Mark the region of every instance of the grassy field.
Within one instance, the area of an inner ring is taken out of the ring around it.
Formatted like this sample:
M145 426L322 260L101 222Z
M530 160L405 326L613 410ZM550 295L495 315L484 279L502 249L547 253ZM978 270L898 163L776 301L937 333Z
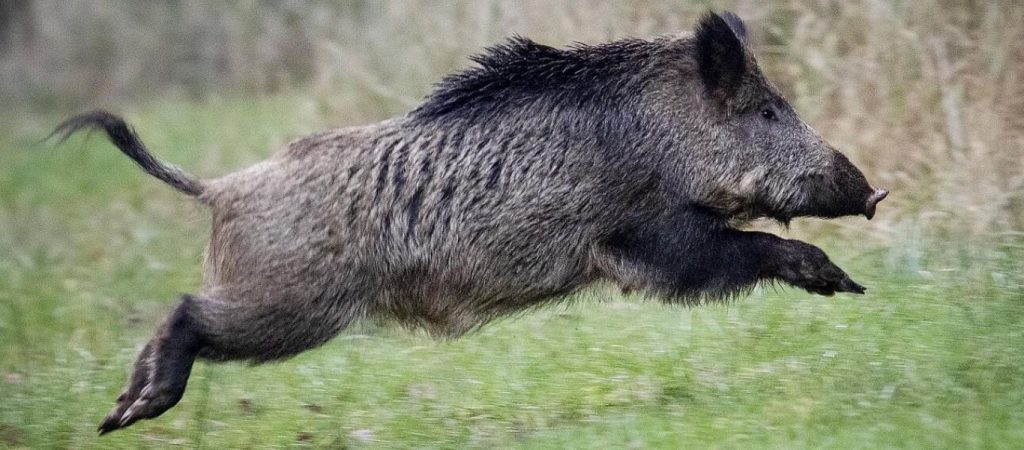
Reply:
M223 448L274 446L436 448L471 447L570 448L804 447L859 448L1020 448L1024 443L1024 250L1013 236L968 249L911 235L877 245L857 233L864 219L844 219L832 238L813 239L870 290L866 296L817 297L792 289L768 289L731 303L684 309L621 296L608 289L595 289L569 305L507 320L454 342L434 342L422 334L365 324L318 349L282 363L263 366L197 364L183 402L162 417L98 439L94 430L124 384L130 363L179 293L194 291L199 283L202 248L209 224L205 211L144 174L97 135L55 148L34 145L59 118L44 116L0 129L0 447L142 448L176 446ZM238 101L214 100L199 104L169 102L125 112L155 153L207 177L259 160L292 137L324 126L314 105L284 97ZM808 238L799 227L785 235Z

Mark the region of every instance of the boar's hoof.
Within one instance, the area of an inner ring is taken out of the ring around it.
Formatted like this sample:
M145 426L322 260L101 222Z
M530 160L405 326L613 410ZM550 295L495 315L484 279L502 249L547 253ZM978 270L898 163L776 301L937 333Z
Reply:
M158 387L148 383L141 391L136 398L127 397L119 400L118 404L108 415L98 429L100 435L122 428L127 427L139 420L153 418L158 416L178 403L184 392L184 386L180 389L173 387Z
M830 297L837 292L844 292L862 294L866 291L864 287L854 281L841 269L829 260L827 256L821 249L799 241L789 240L780 250L775 267L777 277L788 283L812 293Z

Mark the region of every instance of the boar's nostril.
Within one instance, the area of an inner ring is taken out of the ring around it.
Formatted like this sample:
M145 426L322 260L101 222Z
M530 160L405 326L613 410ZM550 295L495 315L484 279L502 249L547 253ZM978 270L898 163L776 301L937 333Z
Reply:
M875 213L876 209L876 205L881 201L888 195L888 191L881 189L875 189L866 201L865 209L864 214L867 219L870 220L872 219Z

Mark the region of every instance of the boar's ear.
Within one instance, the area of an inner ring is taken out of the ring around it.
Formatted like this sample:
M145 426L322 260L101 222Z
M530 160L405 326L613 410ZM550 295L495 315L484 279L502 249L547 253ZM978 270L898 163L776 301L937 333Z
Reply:
M720 100L728 99L734 95L742 83L747 64L744 44L746 37L746 28L742 21L734 13L726 12L721 15L709 12L700 21L696 27L695 35L697 59L700 76L708 92Z
M736 36L740 40L742 44L747 45L747 29L745 24L739 16L729 11L723 11L719 16L725 21Z

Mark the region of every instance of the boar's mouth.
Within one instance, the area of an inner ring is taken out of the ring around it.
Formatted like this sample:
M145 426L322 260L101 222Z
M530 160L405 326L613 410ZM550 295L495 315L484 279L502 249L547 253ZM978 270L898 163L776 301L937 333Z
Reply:
M862 173L837 151L838 157L827 172L816 172L799 176L786 182L774 183L779 189L770 189L771 183L767 183L767 189L758 189L753 194L743 195L733 191L719 190L712 197L715 201L707 203L708 207L726 217L733 223L744 224L759 218L769 218L785 225L789 224L794 218L803 217L835 218L856 215L862 215L870 221L875 215L878 203L887 198L888 190L871 187Z
M878 203L887 197L888 191L883 189L867 187L860 189L852 195L847 191L831 186L832 189L823 189L811 187L813 194L809 196L809 203L790 216L798 216L817 217L829 219L847 216L862 215L870 221L875 215Z

